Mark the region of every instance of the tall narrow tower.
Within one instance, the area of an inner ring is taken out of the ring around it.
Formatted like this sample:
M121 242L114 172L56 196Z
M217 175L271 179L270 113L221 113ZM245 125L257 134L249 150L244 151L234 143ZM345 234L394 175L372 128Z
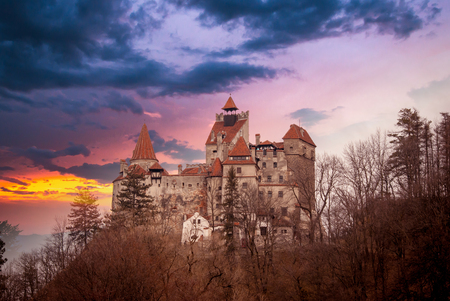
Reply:
M154 163L158 162L152 144L148 131L147 126L144 124L141 130L135 149L134 149L132 157L130 161L131 165L138 164L147 171Z

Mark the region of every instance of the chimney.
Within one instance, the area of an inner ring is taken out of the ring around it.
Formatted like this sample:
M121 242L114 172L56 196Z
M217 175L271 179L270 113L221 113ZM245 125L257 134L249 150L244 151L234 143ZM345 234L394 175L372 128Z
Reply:
M260 144L260 134L255 134L255 144L256 146Z
M125 177L127 176L127 173L128 165L126 161L127 160L121 159L120 162L120 173L122 173L122 176Z
M182 171L182 165L180 165L182 164L178 165L178 175L181 175Z

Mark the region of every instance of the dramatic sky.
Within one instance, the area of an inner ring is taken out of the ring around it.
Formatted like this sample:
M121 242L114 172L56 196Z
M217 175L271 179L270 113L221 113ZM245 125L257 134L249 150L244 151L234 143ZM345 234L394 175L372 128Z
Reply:
M418 109L421 115L436 123L441 111L450 111L450 1L332 0L161 0L154 1L96 0L0 0L0 219L19 224L23 234L50 233L54 218L68 215L69 204L79 188L90 188L99 199L102 210L109 210L112 190L111 181L118 175L120 159L129 159L144 121L148 126L159 161L169 171L176 170L176 165L204 161L204 144L215 118L231 93L240 110L250 111L250 141L254 143L254 134L260 133L263 140L279 141L292 123L302 123L318 146L317 151L340 154L346 143L363 139L377 130L393 130L399 110L406 107Z

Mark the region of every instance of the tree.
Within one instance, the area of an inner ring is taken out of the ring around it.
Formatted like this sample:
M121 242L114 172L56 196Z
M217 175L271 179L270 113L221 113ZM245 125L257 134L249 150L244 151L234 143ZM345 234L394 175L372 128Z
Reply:
M9 224L7 220L4 221L0 222L0 238L5 244L5 254L4 254L6 258L10 258L15 257L14 255L18 252L19 246L16 241L17 236L23 231L19 229L19 225L12 226L14 225Z
M147 222L147 218L153 209L153 197L147 195L147 190L152 184L145 184L145 173L139 165L133 165L131 170L121 184L124 186L117 196L119 208L115 212L130 212L133 226L143 225Z
M5 289L6 288L4 282L5 278L6 277L1 274L2 271L1 268L3 264L7 261L7 259L3 257L3 255L5 251L5 244L0 238L0 297Z
M99 228L101 223L100 214L98 209L97 199L89 190L85 189L79 191L77 196L71 204L71 211L68 216L69 220L69 225L66 229L70 231L70 236L76 241L85 247L94 234Z
M5 244L0 238L0 273L1 271L1 267L7 260L7 259L3 257L3 255L5 251Z
M224 228L226 243L226 251L228 255L232 256L235 250L234 237L234 224L235 220L234 211L237 204L239 198L238 191L238 179L234 167L231 167L228 172L227 176L227 180L225 188L224 203L225 219Z

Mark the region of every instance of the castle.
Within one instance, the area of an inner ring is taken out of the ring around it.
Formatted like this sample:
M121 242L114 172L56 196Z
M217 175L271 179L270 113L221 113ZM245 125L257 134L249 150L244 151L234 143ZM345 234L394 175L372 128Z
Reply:
M187 164L185 170L179 165L177 174L170 174L158 163L146 125L143 125L135 148L129 166L125 160L120 160L120 174L113 182L112 209L116 208L118 203L117 195L121 189L122 181L129 172L137 172L145 174L146 184L152 184L148 190L148 195L153 196L159 206L171 214L182 228L181 224L192 217L196 213L210 221L214 228L221 223L221 205L230 168L234 168L238 179L240 188L243 192L252 190L260 196L273 201L269 212L274 213L279 213L278 224L283 232L290 235L294 235L294 223L292 216L302 219L302 214L297 201L291 196L292 170L300 165L314 173L315 150L316 146L306 130L298 125L292 124L282 138L282 142L261 141L261 135L256 133L254 144L249 142L249 111L238 113L238 109L230 95L220 114L216 114L216 120L206 139L206 162L202 164ZM260 229L262 236L265 229Z

